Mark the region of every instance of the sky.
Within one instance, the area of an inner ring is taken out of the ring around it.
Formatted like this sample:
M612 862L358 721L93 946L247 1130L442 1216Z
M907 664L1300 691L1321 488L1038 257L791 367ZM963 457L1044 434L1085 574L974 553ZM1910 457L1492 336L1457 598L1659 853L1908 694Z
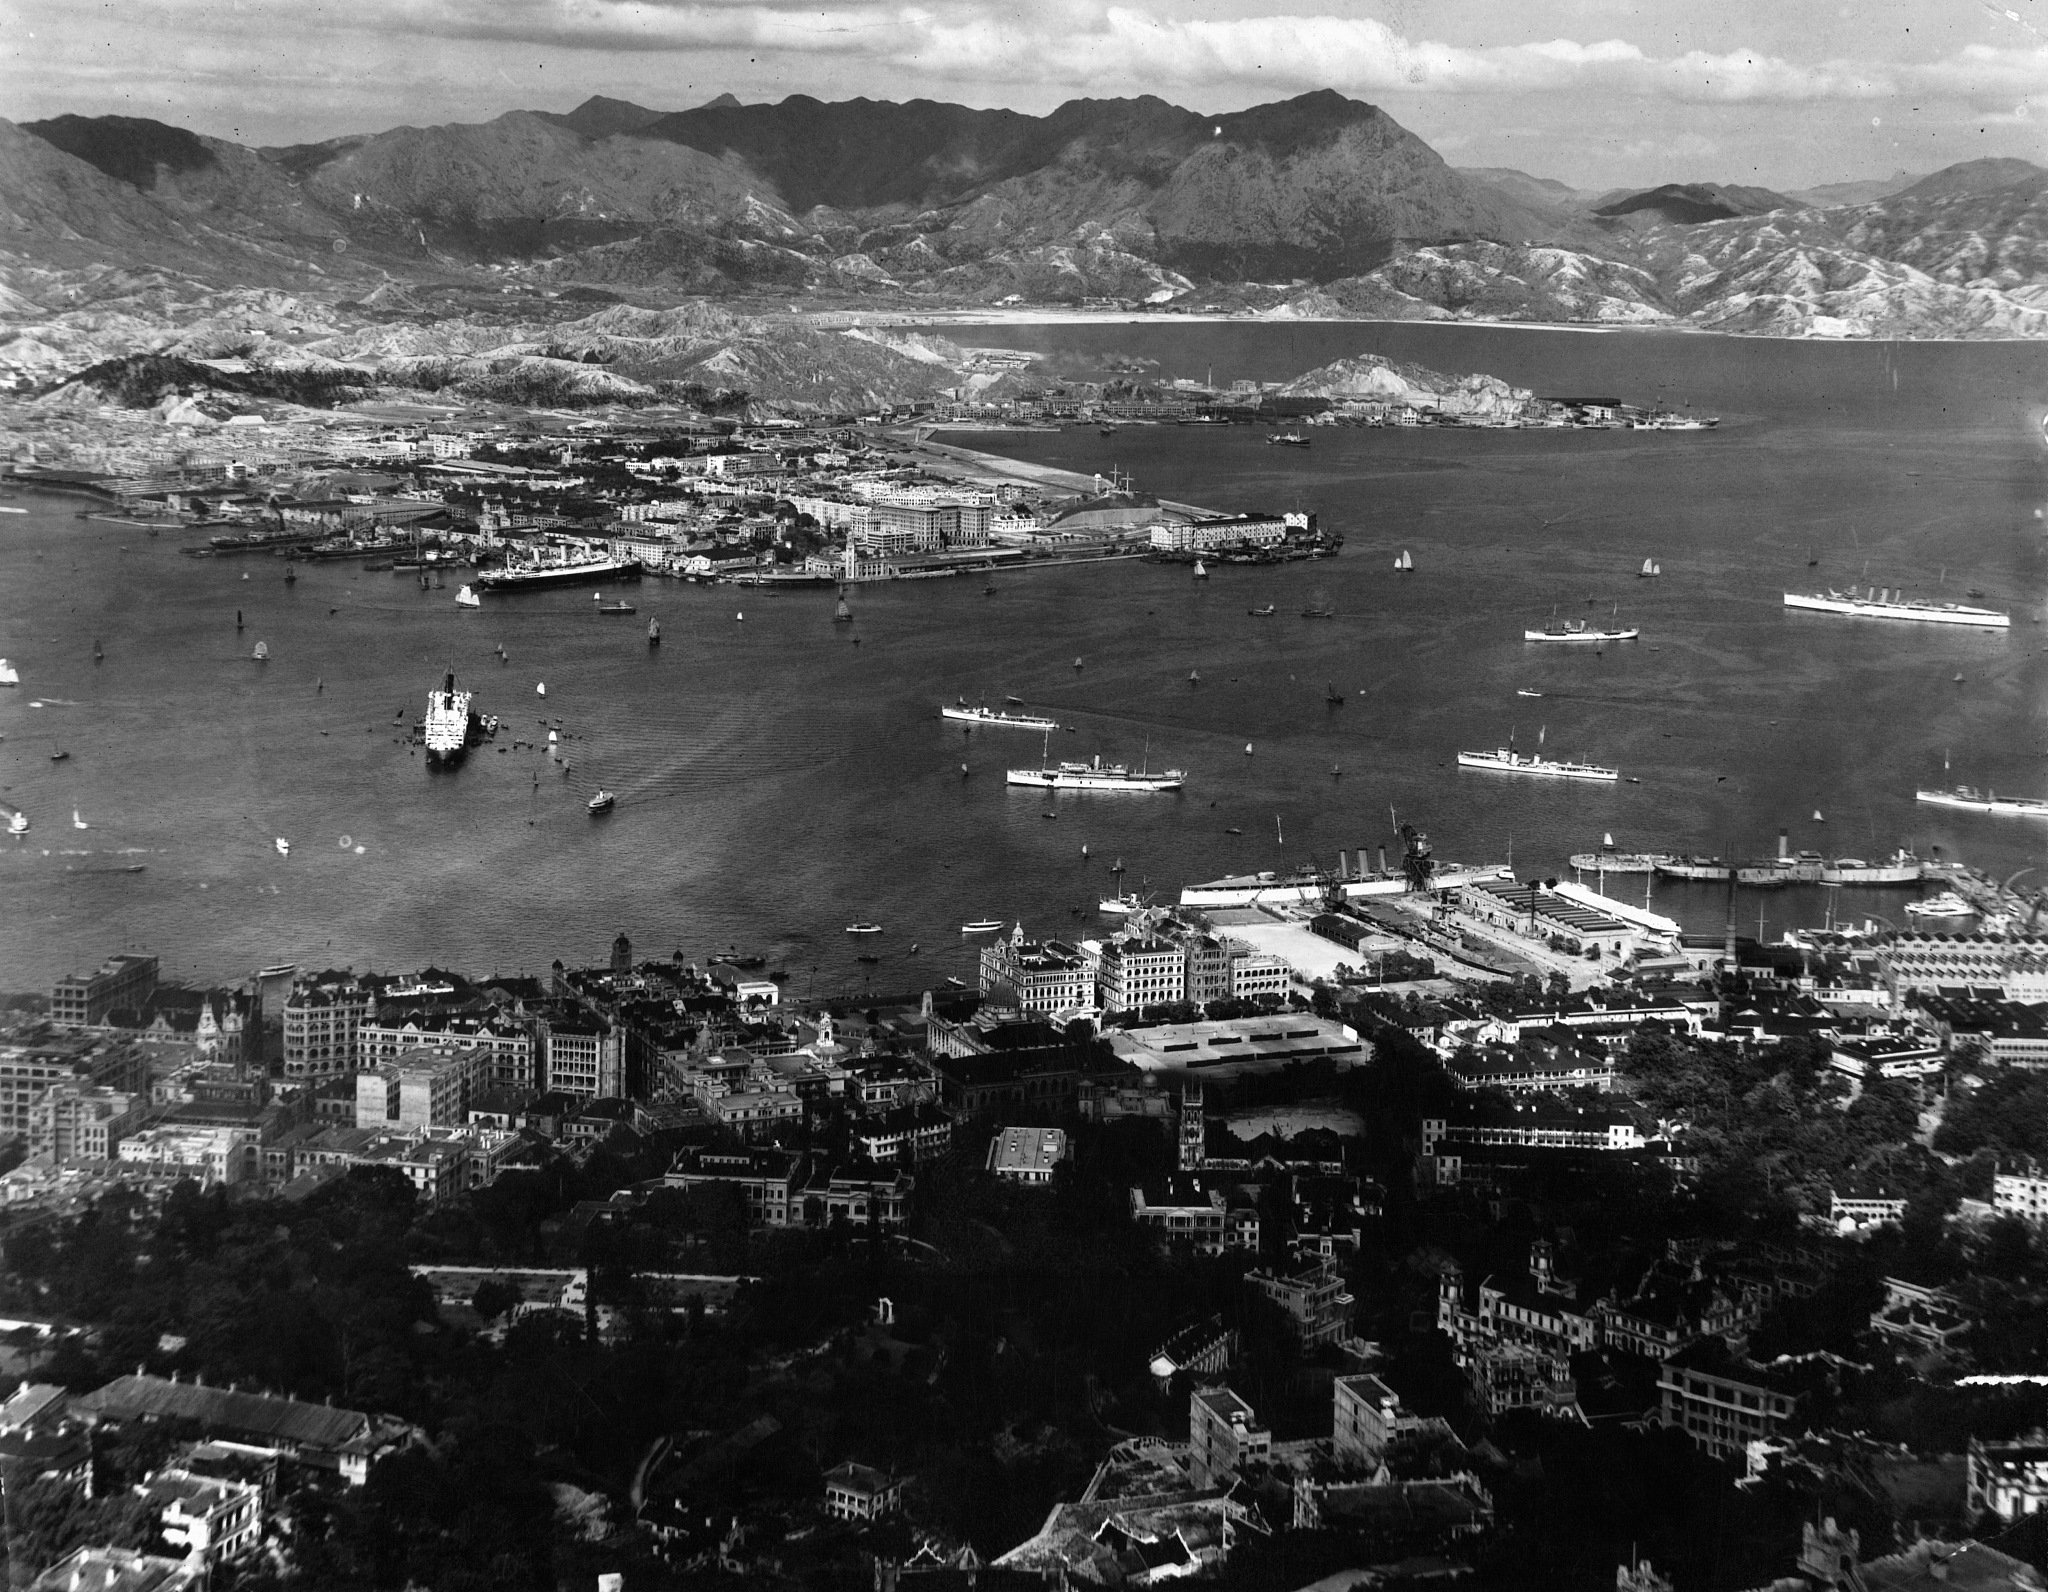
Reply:
M1325 87L1377 104L1459 166L1508 166L1589 189L1707 180L1787 188L1916 172L1990 154L2048 161L2048 0L1276 0L911 0L827 0L826 5L719 0L0 0L0 115L19 121L66 113L142 115L248 144L274 145L446 121L483 121L513 109L567 110L594 93L676 110L728 92L751 104L799 93L823 98L935 99L1041 113L1070 98L1153 94L1202 112L1224 112Z

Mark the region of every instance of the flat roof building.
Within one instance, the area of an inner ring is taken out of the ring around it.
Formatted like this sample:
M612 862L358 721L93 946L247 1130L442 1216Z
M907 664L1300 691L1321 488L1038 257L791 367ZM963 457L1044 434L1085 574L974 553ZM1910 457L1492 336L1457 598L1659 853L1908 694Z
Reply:
M1055 1166L1067 1155L1067 1136L1061 1129L1014 1127L1002 1129L990 1143L986 1168L999 1178L1028 1185L1048 1185L1052 1180Z

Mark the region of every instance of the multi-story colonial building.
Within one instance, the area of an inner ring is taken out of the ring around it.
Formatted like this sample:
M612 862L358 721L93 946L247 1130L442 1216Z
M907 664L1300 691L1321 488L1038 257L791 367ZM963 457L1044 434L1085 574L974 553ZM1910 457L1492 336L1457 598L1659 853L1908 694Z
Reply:
M981 951L978 984L983 997L1032 1013L1054 1013L1070 1010L1090 1010L1094 1007L1092 981L1086 959L1077 948L1058 941L1035 942L1025 939L1021 920L1009 936L998 938Z
M1788 1376L1779 1368L1758 1365L1733 1355L1719 1339L1707 1339L1665 1360L1659 1382L1662 1395L1661 1424L1685 1431L1696 1444L1719 1458L1742 1456L1751 1442L1772 1438L1792 1430L1806 1393L1805 1379Z
M157 957L124 954L110 958L90 975L68 975L53 986L48 1020L61 1027L98 1025L112 1009L141 1007L158 983L159 965Z
M29 1109L28 1143L31 1155L48 1155L54 1162L110 1160L117 1152L122 1136L146 1121L146 1102L135 1095L77 1081L56 1082Z
M1112 938L1102 949L1098 971L1098 984L1103 1010L1115 1011L1188 1000L1187 988L1188 954L1182 945L1168 939Z
M355 1069L358 1028L374 1011L379 990L391 980L344 971L330 971L296 977L282 1011L283 1068L288 1079L316 1079L340 1076Z

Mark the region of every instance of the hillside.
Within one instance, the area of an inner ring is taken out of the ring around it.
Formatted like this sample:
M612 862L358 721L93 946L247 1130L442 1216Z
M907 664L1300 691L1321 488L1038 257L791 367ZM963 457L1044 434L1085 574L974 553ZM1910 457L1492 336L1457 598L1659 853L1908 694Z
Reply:
M1041 117L918 100L742 104L729 95L677 112L597 96L567 112L513 111L483 123L402 128L258 150L142 118L65 116L0 131L0 312L11 328L0 362L43 379L74 354L175 353L262 337L315 338L329 329L382 333L394 322L551 323L573 295L596 293L659 304L694 295L787 313L814 309L1203 304L1290 317L1375 316L1702 326L1775 335L2032 336L2048 300L2048 169L2018 160L1974 160L1930 174L1788 195L1764 188L1697 182L1595 194L1509 168L1455 168L1377 107L1327 91L1207 117L1154 97L1072 101ZM283 320L235 295L284 294L297 308Z

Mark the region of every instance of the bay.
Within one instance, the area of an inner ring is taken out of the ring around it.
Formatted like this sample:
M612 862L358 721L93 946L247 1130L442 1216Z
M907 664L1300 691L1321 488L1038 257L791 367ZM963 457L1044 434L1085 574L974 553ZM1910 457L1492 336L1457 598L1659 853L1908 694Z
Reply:
M178 539L76 518L79 500L24 493L0 523L0 650L24 676L0 701L0 799L30 813L31 834L0 845L0 988L40 988L119 949L155 951L173 974L231 980L269 962L519 972L599 961L622 930L643 955L753 949L812 991L909 991L973 973L961 922L991 916L1063 936L1089 930L1113 860L1166 899L1186 882L1391 842L1391 812L1428 830L1440 856L1554 874L1609 831L1621 847L1767 854L1783 826L1793 846L1869 857L1906 843L2008 874L2044 864L2042 827L1915 806L1913 787L1948 780L2039 793L2048 785L2043 686L2045 350L2027 344L1784 344L1683 334L1378 325L1153 325L972 328L959 341L1043 349L1076 369L1135 359L1164 375L1275 380L1362 350L1558 393L1669 403L1724 417L1709 434L1317 429L1310 450L1268 448L1258 428L1127 428L956 440L1071 469L1128 469L1143 490L1223 508L1311 508L1347 538L1342 558L1273 570L1121 564L1024 572L858 589L852 626L831 624L831 591L769 593L642 582L634 618L602 618L585 590L489 599L481 612L355 564L304 565L289 586L276 559L184 559ZM945 726L935 710L955 696L1023 699L1075 727L1052 751L1187 768L1181 797L1045 796L1002 786L1003 767L1037 759L1037 738ZM522 741L563 720L565 774L539 750L479 748L458 771L431 775L394 726L450 666ZM1782 592L1853 581L1960 599L1972 587L2015 616L2007 635L1855 623L1784 611ZM1455 753L1509 738L1620 768L1641 785L1548 789L1455 768ZM1644 640L1593 654L1520 641L1552 614L1639 623ZM1739 897L1744 932L1820 919L1823 891ZM1653 906L1718 929L1724 892L1657 885ZM1909 891L1853 891L1840 909L1892 915ZM857 918L886 925L872 966L842 929ZM600 783L621 798L605 819L583 809Z

